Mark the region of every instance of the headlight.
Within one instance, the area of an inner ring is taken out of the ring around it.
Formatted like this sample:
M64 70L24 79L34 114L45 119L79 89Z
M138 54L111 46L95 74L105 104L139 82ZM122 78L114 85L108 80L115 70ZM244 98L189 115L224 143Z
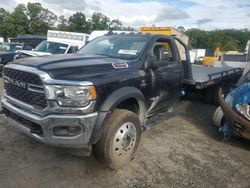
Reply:
M242 104L244 105L240 104L236 104L236 106L235 106L238 112L243 115L243 116L249 120L250 120L250 113L249 115L250 106L247 104Z
M46 90L46 95L48 100L56 100L60 106L73 107L80 107L87 106L91 100L95 100L96 98L96 91L94 87L95 86L71 86L51 85L47 85L45 86Z

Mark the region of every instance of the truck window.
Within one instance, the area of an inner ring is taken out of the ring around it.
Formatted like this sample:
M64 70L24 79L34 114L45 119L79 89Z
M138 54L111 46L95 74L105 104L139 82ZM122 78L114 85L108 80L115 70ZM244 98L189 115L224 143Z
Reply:
M33 48L33 46L29 45L24 45L23 50L32 50Z
M15 50L12 51L21 50L22 50L23 46L21 45L17 45L16 47L15 45Z
M165 40L167 39L160 39L159 41L158 39L152 48L151 51L151 55L156 56L158 59L157 55L158 57L158 50L162 48L164 48L164 52L165 51L168 53L169 57L169 63L174 62L175 62L174 57L173 59L173 54L172 49L168 41Z
M55 42L48 41L44 41L40 43L34 50L35 51L42 52L46 52L54 54L64 54L66 50L68 47L68 45L66 44Z
M179 53L181 60L185 60L183 61L187 60L186 55L186 51L184 47L182 47L184 46L180 44L179 41L175 40Z

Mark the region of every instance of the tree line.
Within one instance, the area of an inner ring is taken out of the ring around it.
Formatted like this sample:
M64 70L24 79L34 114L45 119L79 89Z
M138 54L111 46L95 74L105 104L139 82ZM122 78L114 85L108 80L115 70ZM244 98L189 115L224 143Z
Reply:
M17 5L14 10L10 12L0 7L0 36L6 39L11 37L15 37L18 35L25 34L46 35L48 29L53 29L65 31L79 32L86 33L90 33L94 30L130 30L132 31L136 29L130 27L125 27L120 20L116 19L111 19L102 13L94 12L90 18L86 18L85 14L81 12L77 12L68 18L66 18L62 15L58 17L50 10L45 8L39 3L28 3L27 5L21 4ZM208 31L197 29L189 29L183 32L189 37L189 42L190 48L197 48L214 49L217 47L224 51L233 50L243 51L245 47L247 41L250 40L250 31L247 29L237 30L233 29ZM185 29L181 26L182 30Z
M239 51L243 52L245 48L247 41L250 40L250 30L246 29L236 30L237 29L232 29L216 30L208 31L196 29L190 29L185 31L186 35L190 36L189 37L189 42L190 48L194 48L215 49L218 47L222 50L225 51Z
M27 6L20 4L16 6L12 13L0 7L0 36L6 39L9 37L16 37L17 35L28 34L42 35L46 35L48 29L55 29L59 30L76 32L89 33L94 30L135 30L130 27L125 27L120 20L116 19L112 20L105 15L101 13L96 12L92 14L91 18L87 19L84 13L77 12L71 16L67 19L62 15L58 17L53 12L48 9L44 8L40 3L28 3Z

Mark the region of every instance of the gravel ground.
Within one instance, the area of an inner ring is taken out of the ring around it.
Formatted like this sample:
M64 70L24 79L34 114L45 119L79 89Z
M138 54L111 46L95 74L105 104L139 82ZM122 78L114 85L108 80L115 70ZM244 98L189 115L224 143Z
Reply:
M180 103L181 111L175 116L163 122L154 128L144 133L135 159L122 169L117 171L110 170L101 165L93 156L85 158L72 156L59 149L44 145L30 138L18 131L8 126L1 116L0 121L0 187L16 187L20 188L39 187L134 187L218 187L250 187L250 141L234 138L227 142L222 142L222 139L212 124L211 117L215 107L203 103L198 101L184 101Z

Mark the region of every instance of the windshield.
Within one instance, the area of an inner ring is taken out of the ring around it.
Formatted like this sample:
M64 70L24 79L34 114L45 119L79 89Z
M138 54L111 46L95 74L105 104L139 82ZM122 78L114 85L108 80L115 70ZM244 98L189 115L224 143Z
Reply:
M88 44L79 50L78 53L83 54L87 54L102 55L107 56L113 58L125 59L130 60L136 59L140 54L148 41L148 37L140 35L112 35L110 36L105 36L99 37L92 41Z
M3 51L13 51L13 52L17 50L21 50L22 49L22 45L16 44L9 44L5 43L0 45L0 50Z
M64 54L68 47L68 45L66 44L58 43L56 42L44 41L40 43L34 50L34 51L41 52L45 52L53 54Z

